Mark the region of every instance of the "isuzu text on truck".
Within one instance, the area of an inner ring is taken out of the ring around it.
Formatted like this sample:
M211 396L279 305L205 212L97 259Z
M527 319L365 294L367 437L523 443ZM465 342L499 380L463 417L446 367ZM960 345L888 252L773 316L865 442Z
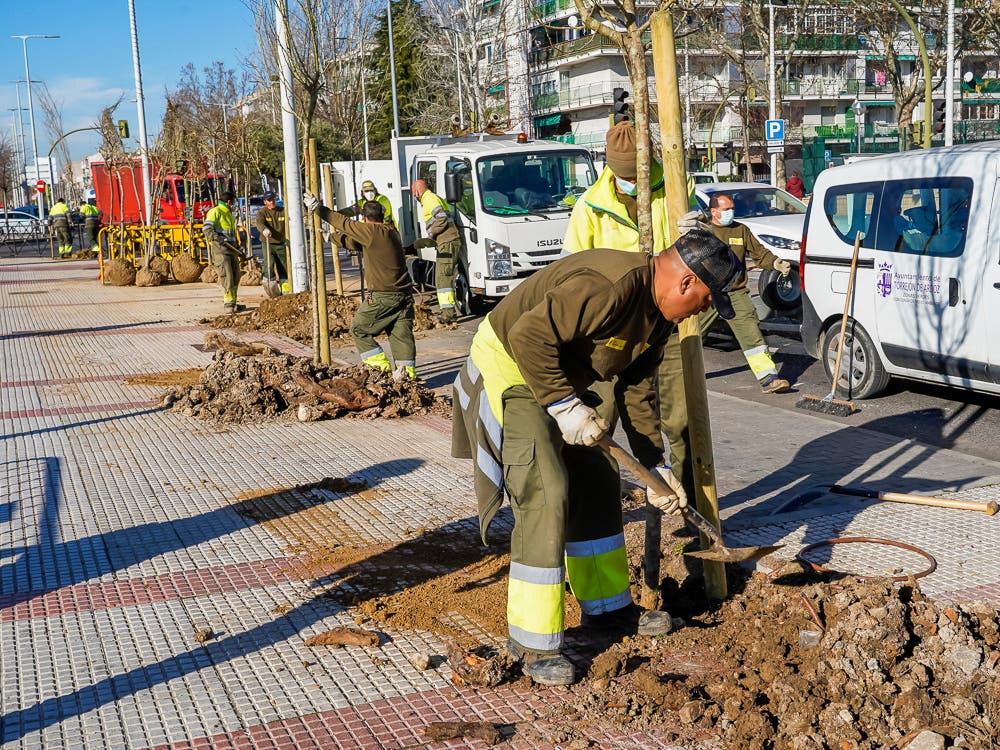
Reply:
M451 205L454 219L463 237L463 246L455 278L456 305L462 314L483 312L487 302L503 297L528 276L559 257L573 204L598 177L589 152L585 148L549 141L532 141L520 136L473 135L455 138L444 136L392 139L392 161L341 162L331 165L336 177L337 208L342 208L357 200L360 181L372 178L379 190L390 198L404 245L411 245L425 234L420 207L409 192L413 181L419 178ZM434 247L422 249L411 270L417 283L433 279Z

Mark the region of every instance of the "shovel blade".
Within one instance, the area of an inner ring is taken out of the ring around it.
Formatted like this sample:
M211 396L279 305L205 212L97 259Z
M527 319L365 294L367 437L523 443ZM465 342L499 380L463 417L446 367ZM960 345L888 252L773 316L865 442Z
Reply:
M276 281L266 279L262 281L262 286L263 290L268 297L273 298L281 296L282 292L281 291L280 284Z
M776 545L741 547L726 547L718 545L711 545L708 549L691 551L683 553L687 556L708 560L719 561L725 563L737 563L757 560L783 547L785 545Z

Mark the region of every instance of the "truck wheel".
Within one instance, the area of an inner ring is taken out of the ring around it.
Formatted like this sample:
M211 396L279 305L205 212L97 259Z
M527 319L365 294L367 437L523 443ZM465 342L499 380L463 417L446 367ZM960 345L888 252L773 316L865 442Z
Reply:
M801 293L800 282L797 264L792 264L792 269L788 277L783 277L779 272L772 270L765 270L761 272L758 281L758 291L762 301L774 311L791 311L801 307Z
M884 367L877 349L871 338L862 326L855 321L849 319L846 329L843 355L836 390L836 397L849 399L853 398L862 399L870 398L882 392L888 384L890 377ZM840 335L840 324L839 320L828 328L823 338L821 354L828 380L832 381Z
M454 284L456 307L461 316L470 315L477 316L485 314L487 306L482 297L473 294L468 284L468 273L464 264L460 263L456 271Z

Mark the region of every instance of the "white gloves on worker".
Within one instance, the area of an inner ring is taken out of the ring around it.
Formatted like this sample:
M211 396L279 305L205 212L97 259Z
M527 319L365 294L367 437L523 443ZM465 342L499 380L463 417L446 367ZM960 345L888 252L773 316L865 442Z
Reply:
M311 213L313 213L317 211L321 204L321 200L307 190L303 190L302 197L303 203L306 209Z
M705 218L699 210L692 210L679 219L677 224L680 236L699 227L700 222Z
M647 499L650 504L667 514L679 514L688 504L688 499L681 483L676 477L669 466L655 467L655 472L672 491L670 495L660 495L652 488L647 486Z
M610 426L607 420L601 418L596 411L582 402L576 395L547 406L547 411L556 421L566 443L571 445L594 446L608 433Z
M787 277L791 271L791 265L788 261L779 259L774 261L773 266L774 270L778 271L783 277Z
M266 228L261 232L261 235L265 238L270 238L272 234L270 229Z

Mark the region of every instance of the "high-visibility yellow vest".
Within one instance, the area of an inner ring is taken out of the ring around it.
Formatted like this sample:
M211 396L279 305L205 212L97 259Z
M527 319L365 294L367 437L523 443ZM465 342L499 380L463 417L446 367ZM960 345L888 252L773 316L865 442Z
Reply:
M204 224L212 227L216 231L230 236L234 236L236 225L235 219L228 205L220 202L206 213L204 220Z
M95 219L99 216L100 210L95 206L88 203L82 203L78 210L80 214L84 216L88 220Z

